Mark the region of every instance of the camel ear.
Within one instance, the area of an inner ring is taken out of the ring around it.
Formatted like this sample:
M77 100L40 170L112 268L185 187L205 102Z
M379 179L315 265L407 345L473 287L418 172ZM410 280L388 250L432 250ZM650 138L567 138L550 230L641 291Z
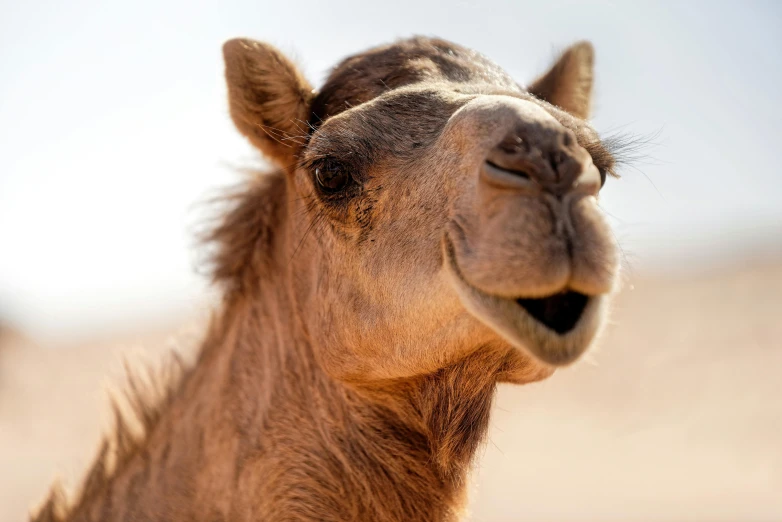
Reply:
M533 95L563 109L574 116L584 119L589 118L590 112L593 78L594 49L590 42L582 41L571 46L562 54L550 70L533 82L528 90Z
M294 163L303 142L302 137L306 132L313 95L311 86L292 62L273 46L247 39L233 39L223 45L230 115L240 133L247 137L252 144L281 167L286 168Z

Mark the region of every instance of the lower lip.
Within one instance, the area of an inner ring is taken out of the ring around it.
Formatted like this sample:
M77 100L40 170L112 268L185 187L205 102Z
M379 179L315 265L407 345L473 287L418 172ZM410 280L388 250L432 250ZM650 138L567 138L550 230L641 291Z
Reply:
M532 357L551 366L563 366L572 363L584 353L599 330L606 300L604 296L594 296L587 299L578 318L567 332L561 334L543 324L516 301L486 294L466 282L456 262L453 244L446 233L444 240L444 255L446 259L446 267L462 303L473 316L488 326L512 345L526 352Z

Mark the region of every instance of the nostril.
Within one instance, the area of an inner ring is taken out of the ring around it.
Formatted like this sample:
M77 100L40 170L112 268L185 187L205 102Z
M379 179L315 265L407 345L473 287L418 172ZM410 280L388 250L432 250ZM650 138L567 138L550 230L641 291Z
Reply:
M520 137L518 131L508 135L490 150L485 158L484 170L486 174L498 179L505 178L516 186L521 182L526 185L538 177L538 167L541 151L529 141Z
M498 145L497 148L504 153L509 154L517 154L522 152L522 140L516 136L513 140L507 140L507 139Z
M561 151L557 150L552 150L549 155L549 160L553 169L556 171L557 166L563 161L563 155Z
M515 175L524 179L530 179L530 175L525 171L514 168L509 168L499 165L495 163L490 160L486 160L486 164L492 168L508 173Z

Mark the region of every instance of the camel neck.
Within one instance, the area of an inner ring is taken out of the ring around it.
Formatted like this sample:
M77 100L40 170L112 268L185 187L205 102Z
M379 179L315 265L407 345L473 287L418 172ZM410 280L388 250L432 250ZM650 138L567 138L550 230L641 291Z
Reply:
M327 375L316 361L315 348L307 342L305 333L298 330L284 299L278 296L265 306L258 298L250 305L229 310L231 325L221 337L219 348L206 352L200 364L222 371L220 396L223 404L212 409L212 416L223 416L222 429L210 418L202 420L209 439L230 440L230 471L217 474L230 475L235 493L231 506L245 506L250 498L268 520L286 519L292 513L301 513L301 520L389 520L430 521L456 520L465 502L466 482L472 459L486 432L500 358L487 350L435 373L407 379L358 386L342 383ZM204 471L216 464L207 454L219 454L219 449L204 450ZM241 519L240 512L228 511L228 519Z
M279 298L275 298L274 311L255 306L237 326L234 345L224 382L231 420L238 438L234 473L239 484L256 484L263 512L276 514L268 519L284 518L286 514L307 509L313 520L455 520L464 496L470 463L487 430L489 413L495 388L495 373L503 361L491 352L483 352L433 374L360 386L344 384L327 375L316 361L315 352ZM286 316L290 322L280 331Z
M472 457L486 433L496 374L503 361L487 350L430 375L360 386L347 385L327 376L315 360L314 350L294 325L284 300L270 294L266 299L241 300L227 306L208 333L199 360L139 449L109 478L101 493L84 500L68 520L313 520L436 521L457 520L465 503L466 481Z

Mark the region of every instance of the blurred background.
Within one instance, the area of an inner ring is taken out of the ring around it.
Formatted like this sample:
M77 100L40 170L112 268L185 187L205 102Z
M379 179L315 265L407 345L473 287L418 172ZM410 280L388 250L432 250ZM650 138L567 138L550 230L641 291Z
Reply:
M2 0L0 11L0 521L23 520L57 474L75 485L107 424L105 386L120 375L120 355L141 354L153 360L171 347L191 354L214 296L197 269L198 252L192 235L203 215L200 203L240 178L236 170L264 163L233 128L227 113L220 47L229 37L244 36L269 41L293 56L316 86L341 57L412 34L436 35L475 49L495 60L523 84L545 70L560 49L579 39L591 39L597 52L594 126L604 134L623 132L648 138L643 157L607 184L601 199L624 253L624 283L607 333L588 357L545 382L526 387L501 387L489 438L472 479L472 521L529 520L782 520L782 183L777 147L782 137L782 4L775 2L561 2L437 1L157 2L13 2Z

